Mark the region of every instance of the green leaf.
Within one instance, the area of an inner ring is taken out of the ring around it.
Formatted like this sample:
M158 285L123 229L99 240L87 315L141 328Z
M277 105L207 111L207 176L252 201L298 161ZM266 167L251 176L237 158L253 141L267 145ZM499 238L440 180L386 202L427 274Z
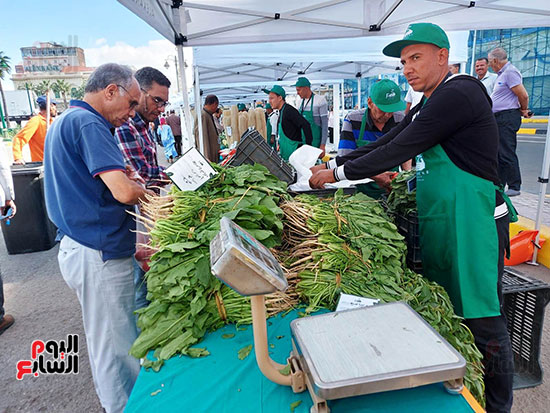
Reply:
M222 337L224 339L230 339L236 336L235 335L234 333L229 333L231 334L223 334Z
M290 368L291 370L290 364L287 364L284 368L279 370L279 372L283 375L288 376L290 373Z
M302 401L300 400L297 401L290 404L290 412L293 413L294 413L295 409L300 405L301 405Z
M250 353L253 347L253 345L252 344L241 348L238 352L238 356L239 360L244 360Z

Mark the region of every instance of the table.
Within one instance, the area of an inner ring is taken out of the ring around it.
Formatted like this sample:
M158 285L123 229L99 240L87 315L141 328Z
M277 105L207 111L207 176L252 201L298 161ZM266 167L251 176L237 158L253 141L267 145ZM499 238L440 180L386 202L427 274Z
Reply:
M296 395L290 388L272 383L263 376L256 364L254 350L243 360L238 359L238 350L253 343L252 326L237 327L232 324L208 334L198 346L207 348L211 354L207 357L195 359L184 356L176 356L167 361L159 372L147 371L142 368L126 407L125 413L140 412L160 412L272 413L291 412L291 406L301 401L294 409L294 413L308 413L312 403L308 391ZM400 390L330 401L329 405L333 413L372 413L377 412L392 413L437 412L470 413L483 411L467 390L461 395L451 395L444 390L443 384L439 383L412 389ZM279 315L268 320L268 338L271 356L275 361L284 364L291 350L290 322L298 316L298 311L293 311L284 316ZM221 336L233 335L230 339Z

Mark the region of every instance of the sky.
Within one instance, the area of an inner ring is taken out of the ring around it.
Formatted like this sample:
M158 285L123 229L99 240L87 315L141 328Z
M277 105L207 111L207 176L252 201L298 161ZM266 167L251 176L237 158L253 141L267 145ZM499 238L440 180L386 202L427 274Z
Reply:
M152 66L162 71L176 86L176 74L172 56L169 69L163 68L167 58L176 54L175 47L166 39L147 24L115 0L95 0L91 1L77 0L61 0L45 1L33 0L26 2L7 0L0 0L0 51L11 58L12 73L16 70L14 66L22 61L20 48L29 46L38 41L52 41L68 44L69 35L78 36L78 46L84 49L87 65L93 67L109 62L131 65L135 69L145 66ZM4 79L3 84L6 90L14 89L10 79Z

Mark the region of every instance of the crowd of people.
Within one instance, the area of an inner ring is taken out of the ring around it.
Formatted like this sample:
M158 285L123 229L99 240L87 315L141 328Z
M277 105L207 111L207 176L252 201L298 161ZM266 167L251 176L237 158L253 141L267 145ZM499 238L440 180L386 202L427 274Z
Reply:
M508 244L508 196L519 195L521 180L515 148L521 117L530 117L527 94L519 71L509 62L505 51L498 47L475 63L477 77L452 73L458 68L448 65L448 37L438 26L422 23L410 26L407 39L391 43L383 50L386 55L400 58L411 89L403 102L399 86L388 79L377 82L370 90L366 108L351 111L344 119L337 157L312 169L311 187L317 188L338 180L372 178L376 181L359 189L377 199L391 183L391 173L395 168L410 169L414 159L418 170L417 198L423 243L425 275L446 287L458 314L464 317L486 359L486 387L488 411L509 412L512 401L511 349L501 308L503 256ZM28 143L33 161L43 162L46 205L49 217L58 229L59 248L58 261L63 277L80 302L94 385L106 412L122 412L140 369L139 361L127 354L138 333L134 311L148 304L143 265L136 257L135 214L139 214L139 202L146 202L170 182L163 166L159 166L157 144L161 144L169 164L182 155L181 119L172 111L166 113L171 82L158 70L148 66L134 72L126 66L110 63L99 66L88 79L83 100L72 100L69 107L46 129L46 122L56 117L56 102L52 100L48 110L45 97L38 97L40 113L31 119L13 140L14 163L22 163L22 147ZM294 86L300 98L296 108L286 102L286 90L278 85L266 90L267 141L286 159L302 144L321 148L323 157L331 130L340 126L329 119L327 99L312 92L310 80L301 76ZM218 97L207 95L202 108L201 121L195 123L195 137L202 127L205 158L218 163L222 128ZM15 215L13 184L6 155L0 152L0 202L3 218ZM2 283L0 276L0 333L13 324L13 317L4 313ZM465 248L463 229L478 231L467 238L469 247ZM453 254L441 250L450 243Z

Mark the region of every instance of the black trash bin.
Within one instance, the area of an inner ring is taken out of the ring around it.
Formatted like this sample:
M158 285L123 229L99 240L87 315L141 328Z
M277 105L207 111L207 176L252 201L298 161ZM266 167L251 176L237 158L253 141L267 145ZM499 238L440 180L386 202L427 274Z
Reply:
M47 214L44 196L43 166L41 162L34 162L23 165L12 165L12 172L15 194L15 202L17 209L17 213L10 221L9 226L4 219L1 224L4 240L9 254L27 253L51 249L56 244L56 227L49 219Z

